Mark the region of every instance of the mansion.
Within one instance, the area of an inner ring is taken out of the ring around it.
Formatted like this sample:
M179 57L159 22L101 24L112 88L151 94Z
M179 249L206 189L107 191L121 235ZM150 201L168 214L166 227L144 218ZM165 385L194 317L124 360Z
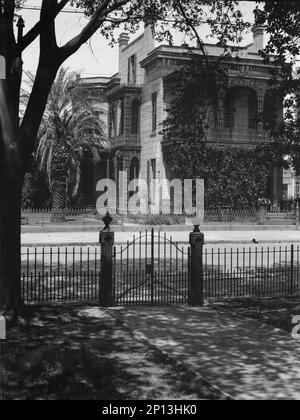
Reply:
M108 178L118 181L119 171L127 171L129 180L141 178L149 182L153 179L161 180L166 178L166 169L163 156L164 140L160 133L162 124L167 115L168 104L172 97L172 86L169 82L169 76L184 65L189 60L187 45L175 46L161 45L156 47L151 28L145 27L144 33L131 42L128 33L122 33L119 38L119 68L117 73L111 77L101 77L82 79L80 83L84 86L99 89L103 92L107 133L111 143L112 151L111 158L95 167L87 158L83 165L82 184L81 195L86 204L95 204L97 198L96 185L99 179ZM271 66L264 64L259 54L264 42L264 32L262 27L257 26L252 29L253 41L250 45L239 48L238 59L228 59L228 67L229 85L224 97L219 99L217 117L212 109L207 112L208 124L206 142L223 145L233 145L246 147L270 141L266 127L275 111L277 119L283 117L282 98L272 96L268 93L271 76ZM283 170L274 167L270 179L269 198L276 205L283 199ZM222 50L213 44L206 44L205 48L210 59L217 58L222 54Z

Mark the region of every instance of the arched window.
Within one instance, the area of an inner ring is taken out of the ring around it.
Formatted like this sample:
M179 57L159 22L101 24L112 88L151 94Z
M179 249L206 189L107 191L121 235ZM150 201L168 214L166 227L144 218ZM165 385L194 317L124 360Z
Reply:
M228 89L226 93L224 104L224 124L225 128L230 129L240 130L257 129L258 110L258 106L257 95L255 91L247 87L241 86L236 86Z
M268 91L265 96L264 105L263 116L264 130L269 130L273 128L277 125L278 121L278 98L275 92L269 91Z
M139 175L140 167L140 163L138 158L136 157L134 157L131 162L130 167L130 181L137 179L138 179Z
M134 99L132 103L131 110L132 121L131 128L131 133L134 134L138 134L139 126L139 112L140 108L139 101L138 99Z
M110 105L109 116L109 137L112 138L116 136L116 128L117 124L116 120L117 116L115 103Z
M123 160L123 156L118 156L117 161L117 166L118 172L123 171L124 169Z

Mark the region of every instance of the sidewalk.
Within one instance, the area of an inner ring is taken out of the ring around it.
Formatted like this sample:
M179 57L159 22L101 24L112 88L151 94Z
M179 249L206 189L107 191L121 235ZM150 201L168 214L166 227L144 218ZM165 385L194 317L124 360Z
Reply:
M251 230L247 231L207 231L205 225L203 229L205 236L205 240L206 244L251 244L254 238L261 243L300 243L300 231L276 230L264 231L266 230L256 231ZM99 232L96 227L93 232L72 232L22 233L22 246L57 245L96 245L99 240ZM183 232L169 231L166 233L168 238L172 236L173 241L181 243L188 243L191 229ZM140 232L133 230L130 232L120 232L116 231L115 236L115 242L124 244L128 241L132 241L134 235L138 236ZM147 229L150 233L151 228Z
M241 400L300 400L300 342L292 340L291 336L284 332L227 311L218 311L212 308L148 308L117 308L109 309L110 313L130 326L135 332L140 334L152 344L186 366L212 385L234 399Z

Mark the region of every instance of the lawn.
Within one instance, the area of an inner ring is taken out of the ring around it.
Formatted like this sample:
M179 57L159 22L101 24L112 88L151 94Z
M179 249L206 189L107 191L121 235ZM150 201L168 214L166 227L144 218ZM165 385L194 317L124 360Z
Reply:
M136 339L131 331L98 307L82 305L32 307L31 323L13 328L8 334L8 338L4 345L1 367L4 399L9 400L124 400L136 399L171 400L185 399L189 400L218 399L223 397L196 377L188 370L160 352L145 341Z

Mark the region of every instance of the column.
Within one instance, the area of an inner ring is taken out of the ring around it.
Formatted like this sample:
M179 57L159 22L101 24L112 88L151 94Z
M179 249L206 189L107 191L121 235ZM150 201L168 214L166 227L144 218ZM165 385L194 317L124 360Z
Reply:
M258 114L260 117L258 120L257 131L258 135L258 139L261 141L264 141L264 124L263 117L264 107L264 103L266 91L265 87L261 86L260 85L258 89L256 89L258 100Z
M114 305L113 288L113 254L114 236L114 232L110 231L109 227L100 232L101 258L101 273L99 293L99 299L100 305L106 307L110 307ZM109 216L107 214L106 218Z
M204 306L204 287L203 264L203 254L204 238L204 234L199 231L199 226L195 226L194 232L190 234L191 257L190 266L190 273L189 296L189 305L194 306Z

